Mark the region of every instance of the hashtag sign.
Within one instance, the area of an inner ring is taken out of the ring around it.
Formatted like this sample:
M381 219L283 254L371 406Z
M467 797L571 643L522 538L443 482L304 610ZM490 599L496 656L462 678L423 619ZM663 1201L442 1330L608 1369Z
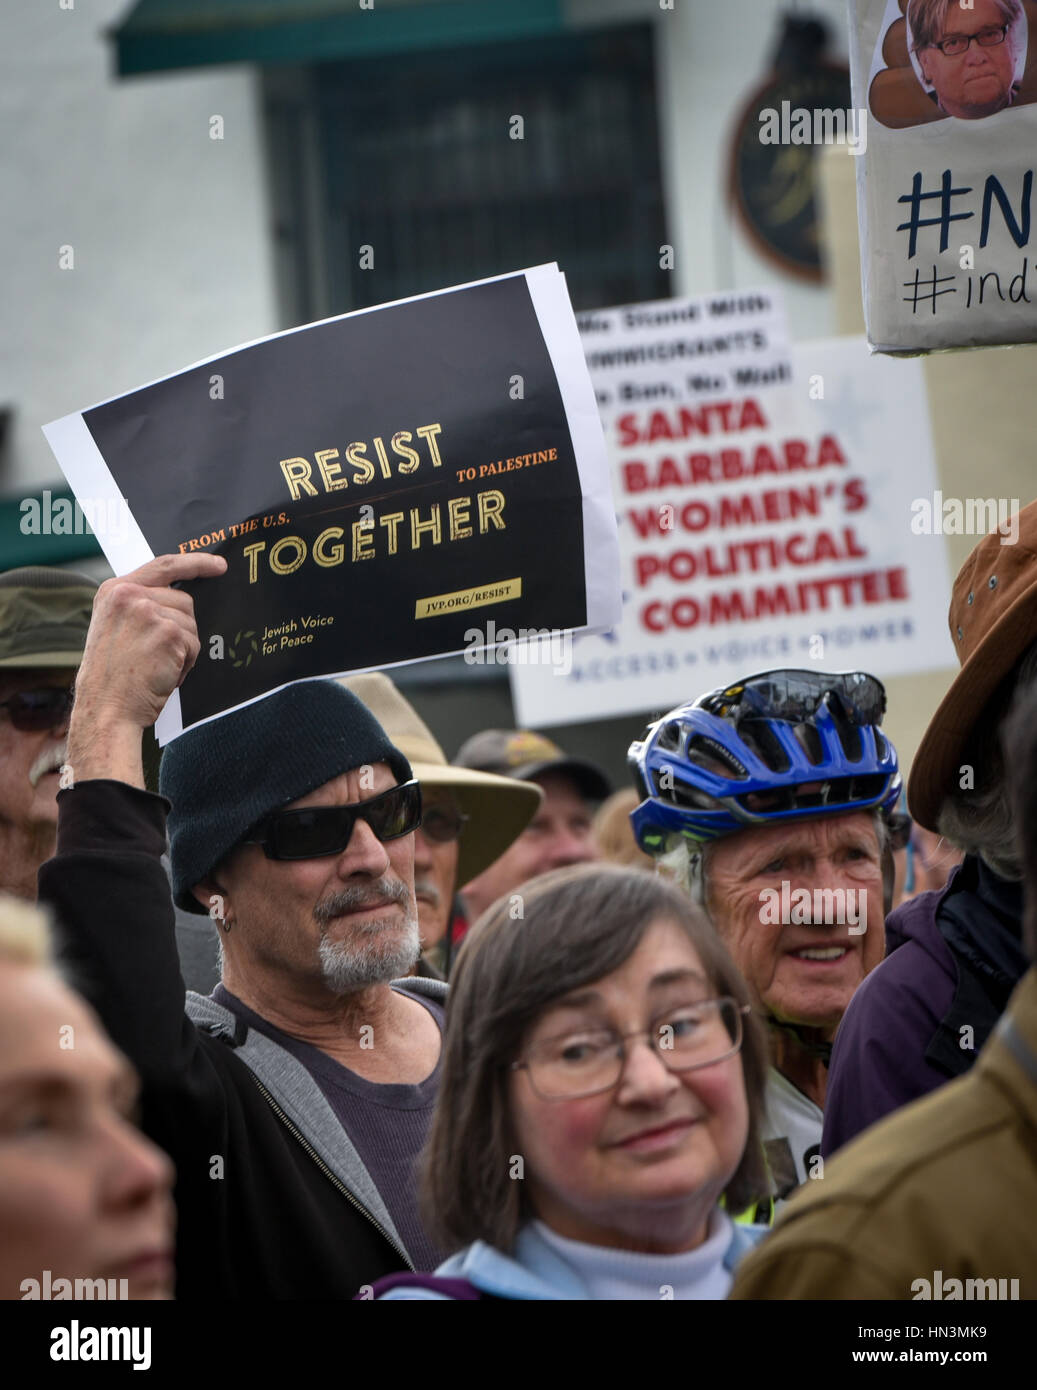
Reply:
M940 226L940 240L939 251L947 250L950 222L957 220L965 220L973 216L973 212L951 213L951 199L971 192L971 187L955 188L951 186L951 170L943 171L941 189L922 193L922 172L916 172L913 177L912 192L908 195L900 195L898 202L911 204L910 220L898 225L897 230L909 230L909 260L916 254L917 235L919 227ZM940 199L940 211L936 217L920 218L921 202L930 199Z
M937 286L955 278L953 275L937 277L937 267L934 263L932 276L927 280L920 279L920 270L916 268L913 282L903 282L903 288L913 291L913 295L903 296L904 302L911 304L913 313L917 313L917 307L920 301L924 303L925 299L931 299L932 314L936 314L936 300L938 296L958 292L953 288L937 290Z

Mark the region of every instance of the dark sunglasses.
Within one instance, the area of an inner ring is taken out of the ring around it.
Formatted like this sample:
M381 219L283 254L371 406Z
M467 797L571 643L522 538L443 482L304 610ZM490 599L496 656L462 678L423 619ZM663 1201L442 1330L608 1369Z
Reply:
M275 860L299 860L342 853L348 845L357 819L363 819L380 841L389 841L414 832L422 823L422 805L420 787L415 779L360 803L334 807L316 807L281 811L266 817L242 843L261 845L267 858Z
M436 843L449 843L458 839L469 819L467 815L446 807L433 805L424 809L421 822L421 829L424 836Z
M0 709L6 710L14 728L23 732L35 732L52 729L64 723L71 712L73 701L73 690L57 687L46 687L41 689L21 691L0 702Z
M708 713L737 720L746 715L783 720L798 723L809 721L826 695L838 696L848 722L860 726L880 724L886 708L886 694L883 685L875 678L865 673L828 673L799 670L778 670L761 673L704 697L700 704Z

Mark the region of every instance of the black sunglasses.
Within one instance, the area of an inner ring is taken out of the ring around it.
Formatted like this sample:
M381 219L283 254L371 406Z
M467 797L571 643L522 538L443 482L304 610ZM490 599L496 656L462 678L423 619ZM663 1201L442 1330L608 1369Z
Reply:
M64 723L70 714L73 702L73 690L59 687L45 687L37 690L27 690L16 693L0 703L0 709L6 710L14 728L23 732L35 732L52 729Z
M275 860L299 860L341 853L348 846L357 819L363 819L381 842L402 837L416 830L422 824L422 803L419 782L412 780L362 802L343 806L306 808L281 811L266 817L241 844L260 844L267 858Z
M434 805L424 808L421 824L421 829L424 836L436 843L450 843L460 836L469 817L465 814L447 807Z
M809 721L826 695L832 694L838 697L849 722L859 726L880 724L886 708L886 692L880 681L865 673L827 673L804 670L778 670L761 673L704 697L699 704L709 713L737 720L744 715L758 716L798 723Z

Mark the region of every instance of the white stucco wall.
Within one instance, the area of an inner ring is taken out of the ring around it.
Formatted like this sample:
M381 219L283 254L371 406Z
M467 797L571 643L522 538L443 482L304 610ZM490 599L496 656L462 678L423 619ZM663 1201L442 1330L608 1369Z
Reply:
M680 293L697 294L718 288L779 284L783 289L792 336L800 340L827 336L836 330L829 289L806 284L780 272L752 247L727 197L730 151L735 123L747 96L764 79L779 33L779 17L791 7L776 0L695 0L689 5L676 0L673 13L664 16L676 39L660 47L660 80L666 124L663 139L673 234L683 250ZM814 0L802 9L828 21L831 36L828 58L846 62L846 0Z
M276 308L255 72L243 66L116 80L109 30L131 8L127 0L74 0L73 10L60 9L59 0L4 0L0 22L0 163L4 209L0 229L0 405L14 407L13 431L0 484L3 493L37 489L61 476L40 430L41 423L169 373L211 353L277 329ZM224 117L224 140L209 139L212 115ZM73 247L74 269L59 270L60 247Z

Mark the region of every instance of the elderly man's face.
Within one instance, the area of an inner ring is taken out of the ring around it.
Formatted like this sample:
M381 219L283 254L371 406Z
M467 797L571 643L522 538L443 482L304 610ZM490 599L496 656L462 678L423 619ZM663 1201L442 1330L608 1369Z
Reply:
M593 832L592 804L585 800L576 784L566 775L549 771L534 779L544 791L544 798L534 818L503 855L479 876L463 887L470 917L474 920L501 896L509 894L521 884L551 870L594 860L600 856Z
M993 46L982 46L975 39L976 34L1003 29L1005 21L994 0L976 0L972 9L962 9L955 3L950 4L942 30L937 37L941 42L958 35L972 37L966 52L947 57L937 46L919 50L918 60L926 80L932 84L942 109L952 116L964 119L979 119L1008 106L1014 70L1015 48L1010 31L1005 41Z
M459 838L444 841L436 838L421 828L414 835L414 884L417 903L422 951L427 951L443 939L448 929L454 897L459 849ZM423 825L434 827L438 823L448 826L459 818L459 809L455 797L448 788L431 785L422 781Z
M252 982L275 977L305 993L321 982L331 994L344 995L408 974L419 953L418 918L414 895L414 834L382 842L366 822L357 818L347 847L339 853L305 860L277 861L268 859L260 846L241 845L215 873L224 897L223 912L231 930L223 940L228 972ZM376 797L397 783L388 765L379 763L361 781L361 769L344 773L282 809L294 809L355 804ZM195 895L209 908L208 895L196 887Z
M59 769L65 758L65 738L68 727L67 715L59 716L53 726L35 730L17 729L7 708L0 709L0 837L9 841L12 835L22 837L17 849L9 843L1 852L5 861L5 881L13 891L20 891L16 879L22 878L34 885L38 864L52 853L57 817L56 795L59 788ZM75 677L75 669L0 670L0 704L17 694L52 688L68 691ZM11 862L13 856L37 860L17 866ZM34 852L25 840L39 845Z
M871 813L858 813L754 828L717 841L710 847L707 874L708 909L712 920L748 984L757 1004L782 1021L834 1031L860 981L881 961L884 953L883 885L878 841ZM783 883L790 905L797 890L808 889L811 909L801 922L802 909L776 914L769 907L781 902ZM821 913L814 915L815 890L840 890L835 896L816 900ZM789 916L790 921L770 921L775 915ZM844 920L859 913L859 923Z

